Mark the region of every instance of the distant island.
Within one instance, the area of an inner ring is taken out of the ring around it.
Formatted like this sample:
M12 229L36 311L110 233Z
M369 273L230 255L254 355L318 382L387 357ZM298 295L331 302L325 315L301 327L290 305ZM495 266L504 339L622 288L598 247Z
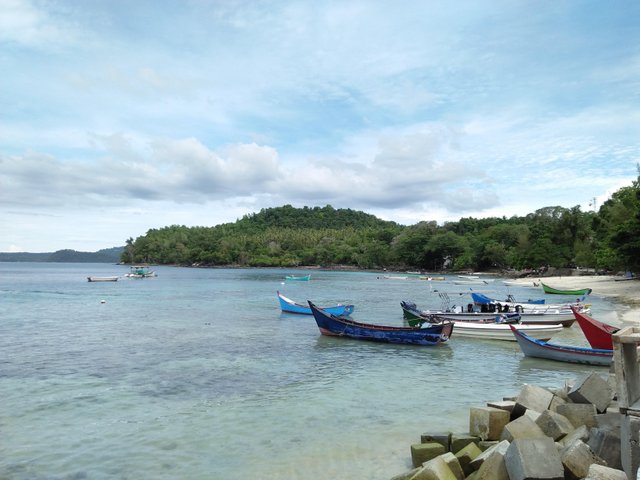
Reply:
M20 252L0 252L0 262L48 262L71 263L120 263L122 255L124 251L124 247L111 247L113 248L104 249L94 252L82 252L69 249L59 250L55 252L38 253Z

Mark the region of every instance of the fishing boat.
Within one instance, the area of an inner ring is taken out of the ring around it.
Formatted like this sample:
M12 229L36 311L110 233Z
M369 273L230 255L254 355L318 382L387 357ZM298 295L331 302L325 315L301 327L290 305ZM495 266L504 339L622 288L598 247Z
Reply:
M430 310L422 310L417 308L414 302L404 301L401 304L404 318L408 321L410 325L417 319L427 320L434 315L452 321L481 322L495 321L497 315L518 314L522 324L533 325L554 325L559 324L564 327L570 327L576 320L570 309L565 311L555 311L557 310L520 312L513 310L497 312L484 312L475 310L472 304L468 305L466 310L461 306L456 306L445 308ZM501 318L509 318L504 316Z
M102 277L94 276L88 276L87 278L88 282L114 282L118 281L119 276L106 276Z
M480 339L500 340L507 341L517 341L511 331L512 323L499 323L494 320L493 322L461 321L454 321L456 333L456 337L464 337ZM520 324L516 327L527 333L530 337L541 340L548 340L554 335L564 330L561 324L549 325L542 325Z
M587 295L591 294L592 290L591 288L575 289L560 289L549 286L542 282L539 282L542 286L545 293L550 294L568 295L579 296Z
M300 304L286 297L277 291L278 298L282 312L288 313L312 315L311 308L307 305ZM350 315L354 309L354 305L338 304L334 306L324 307L318 307L327 312L335 316Z
M574 346L556 344L533 338L521 330L521 326L517 326L509 325L513 335L525 356L547 359L572 363L607 366L611 364L613 356L613 350L603 349L596 349Z
M143 278L156 277L157 275L155 271L151 270L149 266L145 265L135 265L130 267L130 272L124 275L125 277L132 278Z
M513 295L507 295L507 299L503 301L489 297L486 295L476 292L471 292L471 296L475 303L480 304L501 304L505 303L510 304L535 305L542 305L546 303L546 299L529 299L518 303Z
M285 278L285 280L290 281L309 281L311 276L309 273L308 275L302 276L287 275Z
M514 298L510 296L504 301L497 300L478 293L472 292L471 296L475 306L479 307L481 312L501 312L516 311L521 313L554 314L554 315L563 314L569 319L573 317L570 306L574 306L579 312L590 313L591 304L582 303L583 298L578 301L573 303L551 304L547 304L520 302L515 302ZM571 326L572 322L568 320L566 326Z
M591 347L598 349L613 349L612 335L620 329L613 326L599 321L573 308L572 309L573 314Z
M340 336L355 339L390 343L424 345L422 346L436 345L448 341L452 334L454 324L450 322L443 322L439 324L427 324L423 327L405 327L380 325L357 322L347 318L332 315L315 306L312 302L308 302L321 334L331 336Z

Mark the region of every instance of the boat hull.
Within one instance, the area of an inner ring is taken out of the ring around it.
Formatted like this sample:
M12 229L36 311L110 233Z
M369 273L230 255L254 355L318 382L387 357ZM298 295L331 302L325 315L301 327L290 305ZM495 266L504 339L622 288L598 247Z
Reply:
M544 292L548 294L569 295L579 296L588 295L592 292L592 289L590 288L568 290L562 289L558 289L547 285L542 282L540 282L543 288Z
M612 334L618 331L619 329L615 327L596 320L582 312L578 312L576 309L572 309L573 314L591 347L595 349L613 349Z
M310 275L305 275L307 276L299 276L301 277L295 276L286 276L285 279L287 281L309 281L310 279Z
M331 315L316 307L313 303L308 302L319 329L323 335L347 337L354 339L399 344L407 344L427 346L437 345L449 340L453 330L453 324L449 322L432 325L426 328L414 327L399 327L371 324L358 322L342 317Z
M468 322L454 321L456 337L480 338L485 339L509 341L517 341L512 332L510 324ZM559 324L553 325L525 325L519 324L517 328L521 329L533 338L541 340L548 340L554 335L562 331L563 327Z
M312 315L311 308L307 305L300 304L291 300L277 292L278 298L282 312L295 314ZM355 307L351 304L338 304L334 306L320 307L319 308L330 314L338 316L344 316L352 314Z
M594 349L555 344L533 339L528 335L520 330L520 327L511 326L512 332L522 351L525 356L572 363L592 365L607 366L611 364L613 357L613 350L599 349Z
M119 276L102 277L98 277L91 276L87 277L88 282L114 282L118 281Z

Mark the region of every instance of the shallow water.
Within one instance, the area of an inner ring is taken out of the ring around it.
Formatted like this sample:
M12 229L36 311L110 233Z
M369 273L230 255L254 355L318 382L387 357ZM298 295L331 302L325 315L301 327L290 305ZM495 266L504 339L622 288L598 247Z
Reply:
M411 467L410 447L426 431L468 431L468 408L516 393L525 382L554 387L594 369L605 374L607 369L524 358L515 343L457 338L437 347L396 346L320 336L312 317L281 314L276 297L276 289L300 303L310 299L321 305L347 301L356 305L354 320L402 325L401 300L412 299L422 308L441 306L440 292L447 291L452 303L468 304L470 287L422 280L384 280L382 274L310 271L310 282L284 282L285 274L304 272L275 269L198 269L157 267L158 277L89 284L87 276L124 275L127 267L101 264L0 263L0 478L21 479L181 478L198 479L387 479ZM540 288L506 286L497 280L472 288L500 299L510 293L519 299L544 297ZM619 322L611 304L592 296L593 316L612 323ZM585 344L577 324L553 338L559 342ZM556 302L566 298L546 296Z

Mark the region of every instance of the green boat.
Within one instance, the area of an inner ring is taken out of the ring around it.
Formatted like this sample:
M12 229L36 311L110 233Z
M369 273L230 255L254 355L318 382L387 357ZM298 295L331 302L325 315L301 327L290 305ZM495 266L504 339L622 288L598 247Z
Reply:
M547 285L542 282L540 282L542 286L545 293L550 294L570 295L577 296L589 295L592 291L592 288L576 289L570 290L558 289L551 287Z

